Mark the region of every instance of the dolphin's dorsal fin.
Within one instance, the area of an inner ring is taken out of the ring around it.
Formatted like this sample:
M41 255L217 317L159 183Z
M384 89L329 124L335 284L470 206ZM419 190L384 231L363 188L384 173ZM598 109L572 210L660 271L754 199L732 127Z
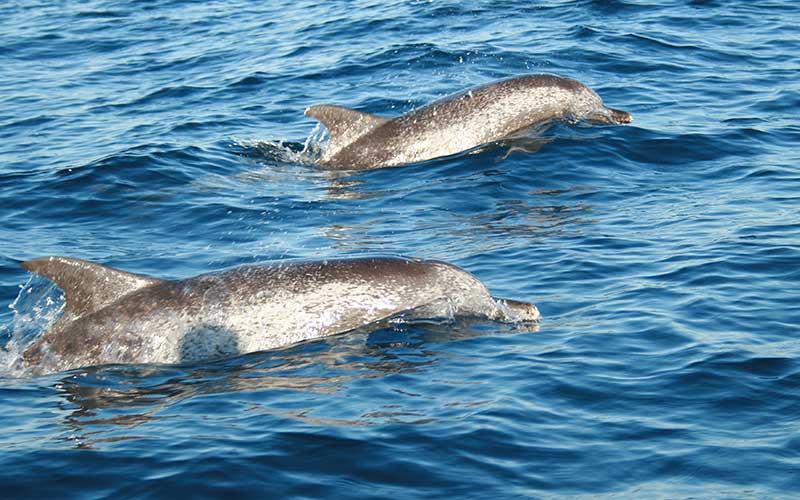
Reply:
M391 118L370 114L339 106L331 105L315 105L305 109L305 115L320 121L328 130L330 134L326 155L330 156L353 142L370 131L391 120Z
M51 256L27 261L21 264L24 269L49 279L55 283L64 293L66 303L63 318L71 320L88 313L94 312L128 294L141 288L163 282L164 281L118 270L88 261L67 257Z

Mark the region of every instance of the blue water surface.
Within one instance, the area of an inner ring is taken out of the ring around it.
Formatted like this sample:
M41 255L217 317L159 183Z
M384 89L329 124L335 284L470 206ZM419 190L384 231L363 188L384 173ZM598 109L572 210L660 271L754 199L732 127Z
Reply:
M327 2L38 1L0 3L0 336L3 346L0 385L0 498L448 498L797 498L800 493L800 37L800 5L793 1L453 1ZM59 290L18 267L26 259L54 254L78 257L161 278L179 278L252 262L362 255L409 255L446 260L473 272L497 295L536 302L545 318L537 332L491 323L420 324L351 334L196 365L91 367L34 378L13 376L14 345L31 341L59 313ZM322 133L302 112L310 104L333 103L394 116L443 96L499 78L541 72L579 79L597 91L609 106L634 113L634 123L623 127L554 127L536 154L498 149L361 173L326 173L305 161Z

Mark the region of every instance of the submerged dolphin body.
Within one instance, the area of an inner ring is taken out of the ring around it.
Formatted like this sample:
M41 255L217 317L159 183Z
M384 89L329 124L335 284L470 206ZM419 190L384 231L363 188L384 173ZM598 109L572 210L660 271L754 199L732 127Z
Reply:
M574 123L583 120L600 123L615 124L631 123L632 117L629 113L605 107L600 97L592 90L578 81L551 75L529 75L499 81L470 89L442 99L395 118L373 115L338 106L316 105L306 109L305 114L323 123L330 133L330 139L319 163L325 169L367 169L411 163L454 154L519 134L525 130L555 121Z
M178 363L269 349L308 339L337 334L403 315L413 318L451 318L457 316L476 316L502 321L537 321L540 314L534 305L520 301L494 299L479 280L464 270L444 262L401 258L367 258L246 266L181 280L161 280L117 270L84 260L62 257L47 257L22 263L22 267L51 280L64 291L66 304L62 317L22 354L25 368L34 372L50 372L85 366L114 363Z

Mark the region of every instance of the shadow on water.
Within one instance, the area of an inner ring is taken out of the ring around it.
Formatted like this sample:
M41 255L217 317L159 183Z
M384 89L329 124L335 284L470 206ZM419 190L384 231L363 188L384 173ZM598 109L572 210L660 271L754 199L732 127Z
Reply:
M321 155L320 142L316 137L317 128L304 143L277 141L237 141L232 145L234 153L257 167L236 175L237 180L248 183L290 184L299 181L310 182L312 186L323 182L325 189L325 200L356 200L372 198L382 195L382 191L368 191L360 188L365 181L348 178L352 172L344 172L324 170L317 168L317 161Z
M153 433L152 429L136 431L142 425L156 425L171 418L176 406L196 404L218 416L229 410L223 405L204 406L203 402L222 394L224 402L231 401L230 395L235 393L271 418L312 425L361 426L378 424L389 420L407 423L427 423L432 419L423 413L396 408L378 413L366 412L355 418L351 415L319 415L314 411L320 397L330 397L334 406L356 381L399 375L405 376L433 369L441 359L448 357L446 343L487 335L529 333L534 327L488 324L484 321L432 322L421 324L397 324L373 332L356 331L330 338L301 343L282 350L253 353L211 362L179 365L113 365L83 368L55 376L51 386L64 401L58 405L67 412L62 421L65 431L61 440L76 448L91 449L106 443L140 439ZM301 403L288 405L287 398Z
M200 417L224 414L233 392L269 418L314 425L360 426L392 421L408 423L430 422L432 418L424 409L385 408L353 414L319 411L319 398L329 398L328 404L337 408L340 397L361 380L399 375L406 376L432 369L443 359L449 358L447 343L490 335L527 333L538 329L534 324L502 324L476 319L411 320L402 315L346 334L296 344L283 349L232 356L239 348L233 335L215 330L193 331L180 347L185 359L193 359L193 351L216 352L220 355L216 360L169 365L112 365L89 367L28 379L29 384L54 389L64 431L56 431L59 440L76 448L93 449L104 443L144 439L160 432L151 428L136 431L144 425L167 425L170 418L187 411ZM4 355L12 362L36 336L49 327L61 311L57 288L34 276L21 290L16 304L14 327ZM198 406L199 410L176 409L182 405Z
M563 231L563 226L595 222L588 216L592 207L581 200L594 189L573 184L580 178L567 180L567 187L561 182L557 189L548 188L547 181L531 177L528 171L532 164L543 175L550 176L549 166L524 159L561 136L575 141L592 140L590 129L578 131L558 125L549 129L555 135L544 137L542 129L485 145L454 155L406 165L368 170L324 170L315 166L323 148L318 127L304 143L236 142L234 153L259 166L236 176L241 181L266 185L297 185L298 197L315 201L371 201L349 211L356 215L363 209L369 217L341 219L325 227L322 232L336 248L381 250L400 235L434 230L438 227L462 238L487 240L487 235L532 237L539 238ZM399 199L406 208L406 214L384 211L383 206ZM453 193L470 192L471 196L453 202ZM546 187L530 191L523 188L540 183ZM443 200L450 200L446 207L437 208ZM425 217L417 217L424 209Z
M390 168L407 168L415 164L434 165L443 161L447 162L470 156L487 153L496 153L493 162L503 161L514 153L535 154L545 145L554 142L555 138L543 136L547 128L541 127L504 139L477 146L465 151L415 163L359 169L338 169L330 170L318 168L318 162L324 151L326 131L317 126L303 143L290 141L254 140L234 140L232 146L234 154L260 165L273 167L287 165L302 165L323 171L336 172L347 175L366 171Z

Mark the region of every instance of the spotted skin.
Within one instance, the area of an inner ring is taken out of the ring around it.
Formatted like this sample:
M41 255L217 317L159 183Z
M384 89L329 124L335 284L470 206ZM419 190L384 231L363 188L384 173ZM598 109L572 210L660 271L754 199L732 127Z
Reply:
M65 291L66 306L64 316L23 352L23 362L33 372L50 372L85 366L114 363L179 363L275 348L304 340L342 333L403 314L411 318L473 316L502 321L538 321L539 313L535 306L524 302L494 299L478 279L458 267L438 261L392 257L345 259L246 266L181 280L159 280L124 272L82 260L63 257L48 257L25 262L22 267L51 279Z
M331 139L319 162L320 166L327 169L368 169L406 164L454 154L509 137L524 130L555 121L571 123L582 121L611 124L631 123L633 117L627 112L607 108L595 92L578 81L551 75L526 75L479 86L442 99L395 118L379 117L329 105L312 106L306 110L305 115L318 119L330 129Z

